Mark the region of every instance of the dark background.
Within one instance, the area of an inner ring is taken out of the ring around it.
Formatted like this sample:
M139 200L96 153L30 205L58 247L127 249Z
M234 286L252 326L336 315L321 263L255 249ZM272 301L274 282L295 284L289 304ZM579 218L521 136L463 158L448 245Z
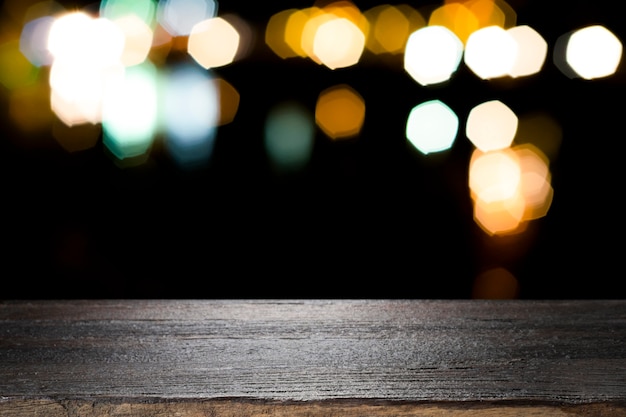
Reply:
M109 157L100 142L92 149L70 154L52 142L41 150L16 146L16 131L7 116L7 94L0 94L2 206L1 298L171 298L314 297L469 298L476 274L493 266L506 267L520 283L520 298L623 298L624 248L623 161L625 76L622 64L614 77L590 81L567 78L551 61L556 38L574 29L591 24L603 24L623 40L623 20L618 1L510 1L517 14L517 23L531 25L549 44L548 58L540 74L522 79L481 81L462 64L448 84L427 88L419 86L402 70L402 61L383 61L365 52L359 65L333 71L304 59L280 60L263 43L263 29L272 13L289 8L311 7L312 2L246 2L225 0L219 3L219 14L236 13L250 24L257 38L248 57L214 71L238 89L242 99L234 121L218 130L214 152L206 167L193 171L180 170L156 144L145 164L123 168ZM467 182L467 169L472 147L463 133L464 120L473 106L497 98L520 114L541 110L551 115L562 127L562 143L550 166L555 197L547 216L531 222L526 233L505 237L488 237L473 221ZM334 144L318 129L313 156L306 171L292 176L277 175L266 160L262 139L263 123L271 105L293 98L313 110L322 89L346 82L362 95L366 103L366 120L358 139ZM459 115L461 130L451 151L427 159L411 148L404 135L406 117L413 106L435 97L445 102ZM356 2L362 11L380 3Z

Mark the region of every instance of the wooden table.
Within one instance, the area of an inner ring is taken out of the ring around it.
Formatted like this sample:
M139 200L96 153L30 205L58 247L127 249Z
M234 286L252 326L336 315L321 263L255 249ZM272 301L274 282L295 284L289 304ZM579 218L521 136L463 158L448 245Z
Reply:
M9 300L0 302L0 417L101 417L105 416L214 417L395 417L626 416L626 300L509 301L449 300L51 300L43 301Z

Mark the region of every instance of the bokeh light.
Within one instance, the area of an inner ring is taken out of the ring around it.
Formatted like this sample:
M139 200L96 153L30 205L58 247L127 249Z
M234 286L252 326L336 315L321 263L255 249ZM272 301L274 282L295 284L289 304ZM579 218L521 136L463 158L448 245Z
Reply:
M477 149L472 153L472 157L470 162L469 179L469 187L474 200L488 203L497 202L510 199L516 195L521 179L521 169L517 155L511 149L508 148L484 153Z
M153 42L153 31L144 21L134 14L130 14L113 19L113 22L120 28L124 35L124 47L120 59L123 65L128 66L133 66L145 62L152 48Z
M421 13L408 4L400 4L396 5L382 4L371 8L364 12L364 15L370 23L370 27L369 34L366 40L366 48L371 52L375 54L400 54L404 53L407 41L411 33L425 26L426 22Z
M289 173L298 172L304 169L310 161L314 145L315 129L314 118L310 111L298 102L286 101L272 107L267 116L264 129L264 145L268 158L275 170L279 173Z
M525 230L529 221L543 217L547 214L553 199L554 191L551 185L551 177L548 158L532 144L526 144L484 153L477 149L473 153L470 163L469 176L470 195L473 201L474 221L489 235L519 234Z
M235 118L238 111L240 100L240 95L235 87L223 78L216 78L215 80L220 102L219 107L220 114L219 115L218 125L221 126L231 123Z
M160 118L163 122L162 128L164 132L167 151L178 166L185 170L201 168L207 165L210 160L212 154L219 121L219 93L212 74L196 65L182 64L168 71L163 82L163 86Z
M410 36L407 43L404 58L404 68L413 79L422 85L438 84L449 80L452 75L457 69L463 54L463 45L460 39L451 31L443 26L427 26L413 32Z
M0 83L9 90L29 85L35 82L38 74L38 68L34 65L21 53L19 40L11 40L0 44Z
M518 119L516 114L507 106L499 100L492 100L480 104L472 108L467 118L466 127L466 135L471 142L480 150L484 152L505 148L510 146L513 141L517 131L518 125Z
M507 30L517 44L517 54L515 60L508 74L513 77L529 76L538 73L542 68L547 57L548 45L544 38L535 30L527 25L513 27Z
M565 59L578 76L584 79L595 79L609 76L615 73L621 60L623 47L619 39L610 31L606 28L600 25L593 25L575 31L569 37L567 42Z
M500 300L515 299L519 297L520 291L520 284L514 275L508 269L501 267L494 267L480 272L473 282L472 295L472 299L493 299Z
M365 117L365 102L361 95L348 85L343 84L331 87L321 92L318 98L315 109L315 121L325 134L332 139L345 139L357 136L363 125Z
M265 30L265 42L276 55L284 59L300 56L287 42L287 23L292 14L297 12L298 9L293 8L280 11L271 16L267 23ZM295 38L299 38L298 34Z
M232 63L238 51L240 38L239 34L235 28L228 22L220 17L216 17L199 22L192 29L188 41L188 52L200 65L206 69L224 66Z
M218 8L217 2L213 0L160 0L157 6L157 21L169 34L175 37L186 36L190 35L193 27L200 22L217 16Z
M99 11L100 16L108 19L114 21L127 18L131 16L142 21L147 26L152 29L156 22L156 4L155 0L101 0Z
M454 33L457 38L463 43L465 43L470 34L474 32L480 28L478 20L474 13L461 2L445 3L437 8L431 14L428 21L428 26L442 26Z
M131 158L147 153L151 146L157 130L157 117L158 113L157 104L157 72L155 66L147 63L126 69L124 76L117 80L108 87L103 102L103 116L102 120L103 132L103 142L110 152L119 159Z
M497 26L489 26L475 31L469 36L466 44L464 58L465 63L480 79L489 79L501 77L511 74L518 56L518 44L509 31Z
M344 18L336 18L328 21L320 25L316 33L313 45L313 54L325 65L331 69L341 68L355 65L359 60L364 49L365 43L365 36L358 27L349 20Z
M47 44L48 36L55 19L50 16L43 16L30 21L24 25L20 38L20 50L25 57L34 65L38 67L43 66L49 66L52 62L53 57L48 49Z
M448 150L453 144L456 138L458 131L459 121L457 115L445 104L438 100L432 100L420 104L414 107L411 111L408 118L406 128L406 135L410 142L422 153L426 155L430 153Z

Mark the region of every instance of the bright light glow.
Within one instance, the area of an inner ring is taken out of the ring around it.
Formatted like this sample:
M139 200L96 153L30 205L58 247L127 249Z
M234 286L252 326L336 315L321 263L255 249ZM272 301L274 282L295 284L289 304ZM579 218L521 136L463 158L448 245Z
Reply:
M49 80L51 91L51 106L55 114L69 126L84 123L97 123L101 122L102 101L104 92L124 74L124 66L120 63L114 66L100 67L91 65L85 62L57 59L52 63Z
M215 17L198 23L192 29L188 41L188 53L205 69L224 66L233 62L238 50L240 38L239 34L235 28L228 22L220 17Z
M471 142L480 150L484 152L506 148L510 146L516 134L518 125L518 119L515 113L507 106L498 100L492 100L475 106L470 112L467 118L466 127L466 135Z
M313 54L325 65L331 69L341 68L355 65L359 60L364 49L365 43L365 36L358 27L349 20L344 18L335 18L324 23L319 26L316 32L313 45Z
M217 16L217 3L213 0L162 0L158 3L157 14L157 21L173 36L188 36L196 24L205 20L213 18Z
M90 27L91 17L85 13L79 12L75 12L65 14L55 19L49 31L47 47L52 56L56 59L60 59L68 55L73 59L83 50L89 49L89 41L85 36L91 32Z
M286 38L287 34L286 30L288 21L292 14L297 12L297 9L288 9L276 13L270 17L266 26L265 33L265 42L276 55L284 59L299 56L290 46Z
M123 65L128 66L133 66L143 63L147 58L152 47L153 39L153 33L149 26L141 19L133 14L131 14L115 19L114 22L122 31L125 39L123 52L120 59Z
M347 85L343 84L326 89L321 92L316 103L315 114L315 119L318 126L332 139L345 139L356 136L360 131L364 122L365 114L365 103L362 97L353 89Z
M470 162L469 179L469 186L471 193L473 199L487 203L491 203L506 200L511 198L517 194L521 179L521 169L517 155L509 148L500 150L484 153L479 150L474 151Z
M426 26L412 33L407 41L404 59L404 68L412 78L422 85L438 84L449 80L453 73L457 70L463 54L463 45L460 39L448 29L442 26Z
M183 169L195 169L206 165L212 153L219 117L219 99L216 84L210 73L198 66L185 65L172 69L164 81L162 114L167 148L174 161Z
M141 20L144 24L150 28L152 28L155 22L156 12L156 7L155 0L101 0L100 5L100 16L114 21L120 19L132 16Z
M538 73L543 66L547 55L548 45L543 37L531 27L525 25L523 26L518 26L508 29L508 32L518 45L516 59L509 73L510 76L515 77L527 76Z
M610 31L604 27L599 25L594 25L575 31L569 38L566 49L566 61L577 74L584 79L593 79L605 77L614 74L621 60L622 52L622 45L619 39Z
M544 217L547 213L551 204L554 191L551 185L551 174L549 170L549 162L546 156L537 148L529 143L525 145L519 145L514 148L520 162L520 166L522 174L520 192L525 202L524 220L526 221Z
M457 135L459 122L457 115L445 104L438 100L432 100L418 105L412 109L407 120L406 131L406 135L409 140L418 150L424 154L443 151L450 149Z
M483 79L490 79L509 75L516 61L518 54L518 44L508 31L498 26L491 26L479 29L471 34L468 39L466 45L464 59L465 64L479 77Z
M124 76L119 79L107 89L103 102L103 143L116 158L123 159L133 157L147 153L153 141L157 126L157 84L156 69L150 64L142 64L127 69Z
M528 221L545 216L550 208L554 192L550 183L551 179L548 160L540 150L530 143L509 148L484 153L477 149L473 153L470 163L469 178L470 193L474 204L474 220L488 235L520 233L525 230Z
M313 149L315 129L313 117L309 111L299 103L291 102L284 102L272 108L267 117L265 125L264 145L268 157L274 168L281 173L295 172L300 171L309 163Z
M47 43L50 30L55 20L53 17L45 16L33 20L26 23L22 29L20 40L20 50L29 61L37 67L50 65L53 58L47 47Z

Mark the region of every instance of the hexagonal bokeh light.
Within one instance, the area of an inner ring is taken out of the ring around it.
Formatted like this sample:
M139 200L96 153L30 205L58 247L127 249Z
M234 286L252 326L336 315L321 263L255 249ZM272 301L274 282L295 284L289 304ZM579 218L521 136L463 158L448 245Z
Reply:
M518 44L513 37L510 32L498 26L490 26L479 29L471 34L468 39L465 47L464 62L476 75L482 79L491 79L505 76L510 74L518 55Z
M328 136L332 139L345 139L355 137L360 131L364 122L365 116L365 103L361 95L348 85L343 84L331 87L321 92L318 98L315 109L315 120L317 124L324 132Z
M409 140L421 153L426 154L448 150L455 141L458 131L459 121L457 115L445 104L438 100L432 100L420 104L414 107L411 111L408 118L406 128L406 135Z
M593 25L578 30L572 33L567 43L565 59L578 76L585 79L592 79L606 77L614 74L621 60L623 47L621 42L613 33L603 26L599 25Z
M314 144L315 126L313 116L307 108L297 102L287 101L278 104L271 108L266 120L264 128L264 145L269 161L278 173L289 173L301 171L310 161Z
M236 29L227 21L220 17L215 17L197 23L192 29L188 41L188 52L200 65L206 69L224 66L232 63L237 53L239 47L240 37Z
M499 100L492 100L473 107L468 116L466 124L466 135L471 142L479 149L484 152L506 148L510 146L516 134L518 125L518 119L516 114L507 106Z
M453 73L457 70L463 54L463 43L454 33L444 26L427 26L413 32L407 41L404 58L404 68L413 79L422 85L438 84L449 80Z
M197 23L217 16L217 10L218 6L216 0L162 0L158 3L157 12L157 20L166 31L173 36L187 36L191 33L192 29Z
M313 54L325 65L331 69L341 68L355 65L359 60L365 47L365 35L354 23L347 19L343 18L335 18L321 24L317 29L313 44Z
M518 45L516 58L508 74L513 77L529 76L538 73L542 68L546 60L548 49L548 45L546 41L538 32L528 25L516 26L507 30Z

